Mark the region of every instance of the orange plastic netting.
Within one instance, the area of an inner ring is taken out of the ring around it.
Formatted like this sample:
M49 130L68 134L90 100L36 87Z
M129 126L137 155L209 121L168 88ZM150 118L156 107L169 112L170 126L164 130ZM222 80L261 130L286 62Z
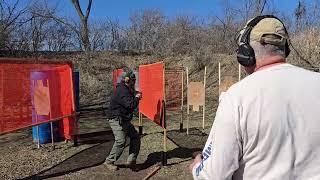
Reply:
M181 111L182 107L182 103L183 93L182 89L183 87L183 70L166 70L165 73L165 84L166 90L165 88L166 98L165 96L166 102L166 109L172 111Z
M139 66L139 72L140 90L142 93L142 98L139 105L139 111L151 120L163 127L165 127L164 126L161 114L162 109L162 102L164 99L164 63L154 63L156 64L143 65Z
M53 62L39 61L35 64L33 60L10 59L0 59L0 133L4 133L23 128L64 116L75 113L72 74L72 64L65 62ZM73 118L65 118L59 122L59 135L67 139L71 139L73 134L74 124Z

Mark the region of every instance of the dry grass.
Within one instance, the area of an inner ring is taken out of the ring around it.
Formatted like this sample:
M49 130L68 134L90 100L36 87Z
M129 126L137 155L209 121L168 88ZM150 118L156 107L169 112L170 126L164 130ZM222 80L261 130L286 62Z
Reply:
M75 66L80 72L80 87L81 105L84 106L100 104L108 104L112 90L112 78L111 73L113 69L120 68L136 68L141 64L146 64L159 61L159 57L142 55L140 56L133 56L108 53L96 53L88 59L81 55L63 58L73 60ZM203 81L204 67L207 66L206 101L206 115L205 128L204 132L209 133L211 127L213 122L216 109L218 105L218 96L219 92L218 79L218 62L221 61L221 69L222 85L219 91L224 91L237 81L238 71L238 66L235 57L230 55L217 54L211 57L206 55L203 59L196 57L184 56L168 57L161 59L166 63L166 67L172 68L179 67L189 68L189 81ZM142 144L141 157L141 161L148 159L149 154L158 155L155 151L158 152L162 150L161 129L152 123L146 123L144 131L150 135L144 136ZM37 167L27 172L22 171L20 165L13 161L15 156L8 150L2 160L8 159L12 159L12 163L2 167L8 171L17 170L10 177L24 177L35 173L61 161L64 158L71 155L64 152L67 156L56 159L44 164L39 162ZM192 179L186 167L191 161L187 159L174 157L168 163L178 163L178 165L162 169L155 177L160 179L169 176L174 177L179 174L178 179ZM107 177L111 175L104 171L99 165L98 167L91 168L67 175L61 178L73 179L89 177L87 174L93 170L100 173L95 177ZM199 112L192 112L191 114L189 127L202 127L202 108ZM99 124L95 121L88 119L84 119L84 123L93 122L91 129L98 130L94 128L104 126L105 120L101 119ZM21 150L16 152L18 153L25 152L24 145L28 151L32 152L35 150L30 146L34 146L31 142L27 142L26 145L20 144ZM169 130L179 129L179 118L174 121L169 121L168 126ZM315 61L314 64L319 63L315 60L320 56L315 52L319 46L310 52L312 61ZM300 40L304 43L311 43L319 44L319 40L312 40L312 36L319 35L311 33L309 40ZM169 141L168 150L173 152L178 147ZM35 167L33 160L26 159L24 163L29 163L28 168L30 164ZM70 154L80 151L80 149L73 150L69 147L64 150L70 150ZM299 63L294 59L294 54L289 57L291 62ZM61 152L56 150L57 158ZM185 88L184 96L186 101L186 90ZM2 174L1 177L5 178L9 177ZM8 167L13 164L15 168ZM302 49L307 53L308 49ZM40 154L47 154L45 151ZM186 112L186 106L183 111ZM19 160L23 161L23 157ZM98 118L89 116L91 118ZM5 149L8 147L2 147Z
M237 78L236 78L233 76L224 76L224 77L221 81L221 83L219 89L219 93L224 92L225 92L234 84L238 81Z
M303 32L292 37L292 44L301 56L308 61L315 67L319 67L320 65L319 58L320 60L320 37L319 39L320 33L320 29L318 28L310 28L310 29ZM302 66L308 67L309 65L304 62L297 54L293 49L292 52L293 52L289 58L290 62L297 65Z

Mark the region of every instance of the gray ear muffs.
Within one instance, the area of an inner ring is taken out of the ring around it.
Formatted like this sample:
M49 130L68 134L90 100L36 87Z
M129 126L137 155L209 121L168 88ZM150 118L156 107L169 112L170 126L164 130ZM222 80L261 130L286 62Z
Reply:
M272 15L264 15L262 16L258 16L249 22L242 33L239 38L240 39L238 48L236 52L237 52L237 59L240 64L245 67L249 67L255 65L256 63L255 54L253 49L250 45L250 34L254 26L256 26L262 19L267 18L274 18L278 20L283 24L285 31L286 34L288 34L286 28L281 20L276 17ZM286 58L290 53L290 50L288 40L287 41L285 45L285 53Z

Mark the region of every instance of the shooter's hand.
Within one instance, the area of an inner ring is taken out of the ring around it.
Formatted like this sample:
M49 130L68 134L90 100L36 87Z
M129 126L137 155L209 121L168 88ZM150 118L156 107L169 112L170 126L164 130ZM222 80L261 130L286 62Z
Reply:
M139 99L139 101L142 97L142 93L141 92L137 92L135 97Z

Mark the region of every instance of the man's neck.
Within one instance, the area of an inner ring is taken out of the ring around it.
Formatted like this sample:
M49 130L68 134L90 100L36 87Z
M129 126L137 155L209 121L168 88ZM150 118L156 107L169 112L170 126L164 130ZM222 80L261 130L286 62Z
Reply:
M256 66L254 70L254 72L264 69L277 65L285 63L285 59L281 56L267 56L258 60L257 61Z

